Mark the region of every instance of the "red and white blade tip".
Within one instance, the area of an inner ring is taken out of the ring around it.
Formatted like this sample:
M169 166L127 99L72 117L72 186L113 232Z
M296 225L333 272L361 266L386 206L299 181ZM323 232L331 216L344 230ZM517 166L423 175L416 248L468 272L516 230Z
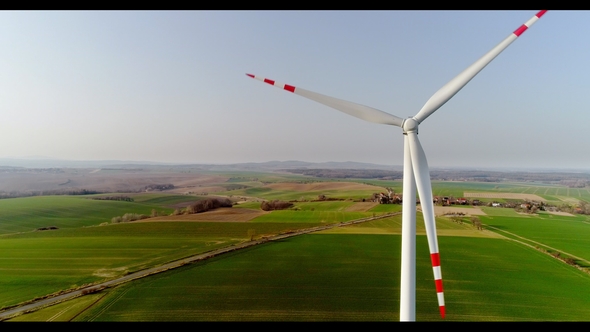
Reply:
M290 92L294 93L296 89L295 87L287 84L284 84L276 82L276 81L254 75L252 74L246 73L246 75L252 78L257 79L264 82L269 84L283 89Z
M547 10L542 10L540 11L528 21L522 25L517 29L513 32L515 36L516 35L518 37L525 31L537 20L547 12Z
M442 318L445 319L445 309L444 296L442 278L440 263L440 257L439 253L431 253L431 261L435 279L435 283L440 313Z

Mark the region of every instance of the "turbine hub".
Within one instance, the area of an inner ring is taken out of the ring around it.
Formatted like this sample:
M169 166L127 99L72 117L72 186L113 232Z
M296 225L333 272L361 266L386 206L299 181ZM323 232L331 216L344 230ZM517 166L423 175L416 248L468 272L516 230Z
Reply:
M402 124L402 128L404 132L404 133L413 132L418 132L418 121L417 121L413 118L406 118Z

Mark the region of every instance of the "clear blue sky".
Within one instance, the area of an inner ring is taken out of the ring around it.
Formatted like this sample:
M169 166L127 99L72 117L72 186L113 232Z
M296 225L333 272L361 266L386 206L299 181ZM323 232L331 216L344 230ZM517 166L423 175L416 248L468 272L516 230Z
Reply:
M433 93L539 11L535 9L522 11L0 11L0 158L36 156L75 160L116 160L203 163L263 162L272 160L349 161L402 165L403 139L400 128L366 122L244 76L250 73L383 110L403 118L416 114ZM480 73L462 90L421 125L419 135L431 167L498 167L579 168L590 169L590 33L590 11L549 11Z

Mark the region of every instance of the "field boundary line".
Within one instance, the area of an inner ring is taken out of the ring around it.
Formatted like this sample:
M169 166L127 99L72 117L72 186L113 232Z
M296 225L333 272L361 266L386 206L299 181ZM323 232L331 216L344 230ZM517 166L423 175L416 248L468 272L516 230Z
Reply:
M96 304L106 296L108 294L102 294L99 298L89 304L84 308L72 317L69 321L73 321L75 318L79 316L86 311Z
M89 317L88 321L91 322L95 320L99 315L103 313L112 306L124 295L132 289L133 288L128 288L109 301L109 303L91 317ZM95 304L100 300L105 297L104 296L91 304L93 305ZM86 311L91 307L87 307L82 311Z
M66 312L74 306L74 304L72 304L59 312L55 314L46 320L46 322L51 322L58 318L60 316L64 313Z

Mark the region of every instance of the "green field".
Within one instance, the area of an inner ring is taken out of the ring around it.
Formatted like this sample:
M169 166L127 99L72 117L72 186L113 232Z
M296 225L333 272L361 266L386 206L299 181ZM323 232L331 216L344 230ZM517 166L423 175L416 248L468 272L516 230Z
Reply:
M254 230L255 234L276 234L284 231L318 225L311 223L300 224L294 223L262 223L258 224L238 223L200 223L162 222L160 223L130 223L75 229L62 229L54 231L32 232L3 236L0 241L0 308L12 305L62 290L111 279L142 269L159 265L174 260L249 240L248 230Z
M134 281L11 319L17 321L393 321L399 320L399 269L401 216L392 217L268 243ZM261 215L247 222L139 222L111 224L110 218L128 213L150 214L153 209L169 215L174 206L207 197L153 193L133 194L134 202L93 200L88 196L47 196L0 200L0 309L63 290L110 279L170 261L248 240L252 235L259 236L402 211L400 205L378 205L366 211L354 211L354 199L367 198L373 193L366 190L304 192L265 188L266 183L310 181L307 177L229 171L226 189L241 188L215 193L221 195L246 195L261 199L312 200L321 194L341 201L294 202L294 208ZM582 269L590 266L590 216L560 216L541 211L537 214L519 214L514 209L482 207L484 231L475 230L466 216L462 225L443 217L437 218L448 321L590 321L590 275ZM433 194L462 197L464 192L525 193L537 195L560 202L573 199L590 199L588 190L538 184L510 183L433 182ZM418 212L417 321L440 321L437 305L422 216ZM401 191L397 181L364 180L368 183ZM579 269L549 255L557 251L561 258L570 257L583 268ZM232 208L260 209L260 202L244 202ZM46 226L57 226L58 230L34 231Z
M131 213L150 215L152 208L169 214L173 209L166 207L158 202L152 202L148 199L144 202L138 201L134 202L101 200L94 200L89 196L38 196L32 197L5 199L0 200L0 235L13 233L34 231L38 228L53 226L60 228L77 228L96 225L106 222L110 222L113 217ZM105 195L95 195L99 197Z
M98 303L80 313L73 321L399 321L399 259L400 237L396 235L335 234L301 236L249 249L241 253L214 259L150 277L107 291ZM578 321L590 318L590 276L567 266L548 256L508 240L461 237L440 237L440 247L444 248L443 267L447 313L446 321ZM417 321L440 321L425 237L421 235L418 239L417 278ZM36 314L43 318L49 315L41 311Z
M481 217L482 222L486 224L487 228L495 231L503 235L522 241L533 246L538 246L560 254L569 257L575 258L578 263L583 266L590 266L590 239L588 236L590 233L590 218L586 216L574 216L576 217L554 215L546 213L542 213L537 216L521 216L500 218L498 217Z

